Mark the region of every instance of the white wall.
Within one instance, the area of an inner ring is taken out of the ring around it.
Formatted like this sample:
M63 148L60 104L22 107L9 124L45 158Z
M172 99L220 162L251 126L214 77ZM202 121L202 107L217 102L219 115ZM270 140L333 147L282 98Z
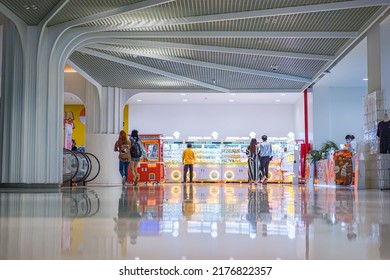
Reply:
M337 144L345 143L345 135L350 134L355 135L357 141L359 142L363 140L363 125L364 121L363 114L363 98L367 93L367 88L350 88L314 87L313 96L313 133L314 137L313 142L315 149L319 149L322 143L329 140L333 141Z
M260 138L264 134L277 137L287 136L288 132L295 132L294 113L294 105L187 105L131 105L129 112L129 130L136 129L141 133L161 133L167 136L171 136L175 130L181 133L180 138L186 138L190 136L211 136L212 131L217 131L219 134L218 138L223 139L230 136L236 136L243 137L248 136L251 131L256 132L256 138Z
M305 133L304 135L305 130L304 119L304 96L302 93L302 97L294 104L294 123L295 131L294 131L296 140L297 139L304 140L305 138Z
M83 76L78 73L65 73L64 76L64 91L72 93L79 97L84 103L85 105L86 101L86 89L87 81Z

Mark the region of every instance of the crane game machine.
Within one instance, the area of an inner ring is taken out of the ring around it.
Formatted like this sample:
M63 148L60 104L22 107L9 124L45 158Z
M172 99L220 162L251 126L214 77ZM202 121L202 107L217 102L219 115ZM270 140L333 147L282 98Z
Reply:
M143 158L139 165L137 170L139 177L139 182L143 182L145 183L150 182L154 184L158 184L162 182L164 177L163 157L162 134L138 134L142 142L148 157L149 163ZM129 181L133 181L132 175L130 171L129 174Z

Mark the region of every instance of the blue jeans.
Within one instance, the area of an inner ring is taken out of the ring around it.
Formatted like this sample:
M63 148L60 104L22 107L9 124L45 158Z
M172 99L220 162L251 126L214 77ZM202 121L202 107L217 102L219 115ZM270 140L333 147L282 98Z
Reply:
M128 175L128 171L130 162L125 162L120 160L119 163L119 171L121 175L121 177L125 176L127 181Z

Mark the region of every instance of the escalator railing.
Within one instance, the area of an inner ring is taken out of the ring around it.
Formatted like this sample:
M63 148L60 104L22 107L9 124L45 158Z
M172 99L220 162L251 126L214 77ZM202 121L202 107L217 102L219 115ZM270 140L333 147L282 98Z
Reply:
M77 151L73 151L63 148L63 184L69 183L71 185L86 185L86 183L92 181L99 175L100 171L100 163L96 156L90 153L86 153Z

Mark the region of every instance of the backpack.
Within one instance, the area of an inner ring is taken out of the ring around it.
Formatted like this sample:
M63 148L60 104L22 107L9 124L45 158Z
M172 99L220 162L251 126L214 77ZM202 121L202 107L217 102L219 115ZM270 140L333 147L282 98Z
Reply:
M132 158L140 158L142 155L141 148L139 142L134 140L131 140L131 144L132 142L130 153Z
M129 145L125 144L119 146L119 159L123 161L128 161L130 158L129 149L130 149Z

